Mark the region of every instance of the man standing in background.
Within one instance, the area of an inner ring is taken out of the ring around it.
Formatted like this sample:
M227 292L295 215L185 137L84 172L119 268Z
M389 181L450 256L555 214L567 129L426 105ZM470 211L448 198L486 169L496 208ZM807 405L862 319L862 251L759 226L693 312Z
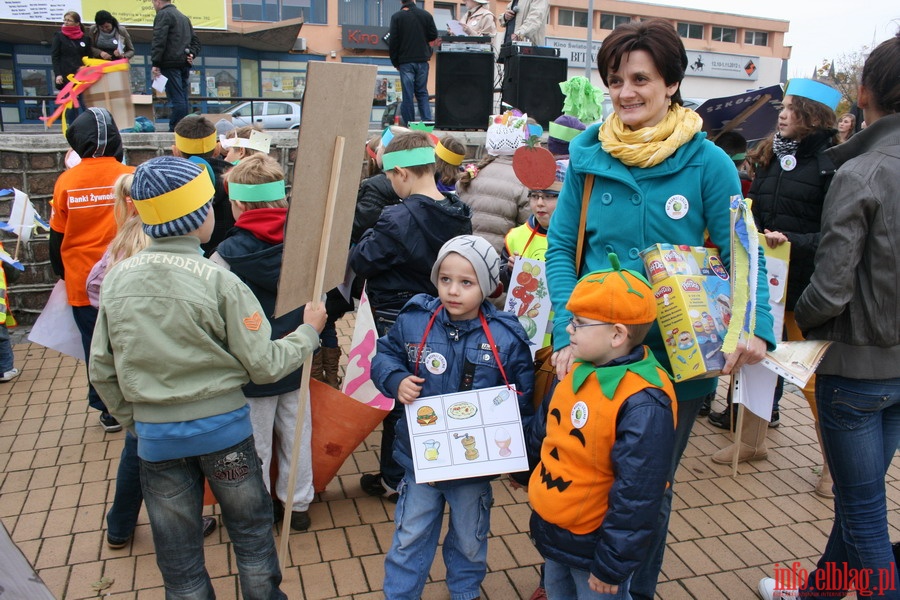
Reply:
M528 41L537 46L544 46L545 32L549 11L549 0L513 0L508 6L506 11L499 16L500 24L507 29L504 38L504 44L509 44L514 41Z
M184 15L168 0L150 0L156 12L154 21L151 48L152 78L156 78L161 74L167 78L165 89L172 106L169 121L169 131L172 132L179 121L190 112L188 97L188 90L191 68L194 58L200 53L201 47L199 39L194 33L190 20Z
M429 62L432 52L430 43L437 39L437 29L431 14L416 6L415 0L402 0L401 9L392 15L388 40L390 58L393 65L399 71L402 89L402 97L400 113L405 125L416 120L413 95L418 105L421 120L430 122L433 118L429 102L427 86L429 70Z

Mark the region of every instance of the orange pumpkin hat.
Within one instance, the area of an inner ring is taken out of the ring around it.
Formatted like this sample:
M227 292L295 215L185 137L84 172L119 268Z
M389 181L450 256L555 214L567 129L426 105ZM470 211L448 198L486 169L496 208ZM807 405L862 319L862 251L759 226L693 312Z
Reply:
M592 272L581 278L575 287L566 306L567 310L579 316L607 323L620 323L628 325L646 324L654 321L657 315L655 299L650 285L642 275L631 270L621 268L618 257L615 253L609 253L611 268Z

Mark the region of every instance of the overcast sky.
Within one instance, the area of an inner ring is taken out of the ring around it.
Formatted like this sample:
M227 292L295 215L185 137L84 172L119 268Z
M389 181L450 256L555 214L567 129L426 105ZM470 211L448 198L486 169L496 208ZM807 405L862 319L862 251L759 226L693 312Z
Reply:
M873 36L877 44L894 35L900 26L900 3L896 0L862 0L858 4L850 0L749 0L743 3L735 2L724 3L720 0L647 0L651 3L785 20L789 21L789 30L785 36L785 45L794 47L788 65L788 77L798 76L809 77L823 59L838 59L841 55L858 50L863 46L872 46Z

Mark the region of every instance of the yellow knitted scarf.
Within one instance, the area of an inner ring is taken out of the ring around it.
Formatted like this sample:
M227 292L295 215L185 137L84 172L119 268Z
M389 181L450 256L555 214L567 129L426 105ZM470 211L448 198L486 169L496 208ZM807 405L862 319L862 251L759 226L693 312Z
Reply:
M634 131L627 128L617 114L613 113L600 128L598 138L604 151L628 166L643 168L651 167L661 163L683 145L692 139L702 128L702 119L696 112L673 103L662 121L655 126L644 128Z

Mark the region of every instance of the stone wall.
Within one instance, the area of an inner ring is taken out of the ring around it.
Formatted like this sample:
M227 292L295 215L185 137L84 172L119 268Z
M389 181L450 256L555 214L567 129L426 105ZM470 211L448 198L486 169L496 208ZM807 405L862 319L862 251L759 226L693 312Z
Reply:
M61 133L47 134L0 134L0 189L17 188L28 194L38 213L48 220L55 181L64 168L64 157L69 147ZM44 306L57 279L50 267L47 235L32 238L28 244L19 244L18 259L27 267L18 280L9 286L9 301L16 319L23 325L32 324ZM171 153L173 138L171 133L126 133L122 135L125 150L126 164L137 165L151 158ZM298 139L297 131L271 132L273 137L271 155L278 160L288 175L287 179L289 194ZM458 133L468 148L469 157L473 159L480 155L484 139L484 132ZM14 235L3 233L2 244L11 255L16 252L17 241ZM0 201L0 221L8 218L12 202L10 198ZM365 156L360 148L361 160Z

